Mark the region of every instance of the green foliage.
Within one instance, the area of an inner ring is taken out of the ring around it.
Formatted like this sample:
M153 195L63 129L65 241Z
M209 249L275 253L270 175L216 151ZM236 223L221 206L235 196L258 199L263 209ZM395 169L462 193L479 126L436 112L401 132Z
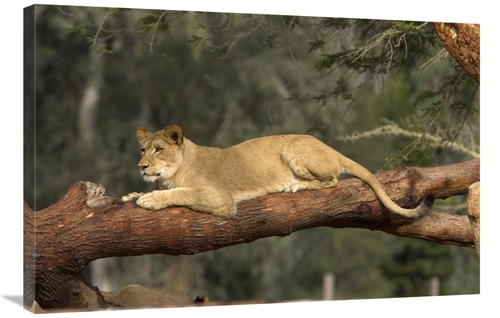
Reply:
M219 58L221 58L227 55L231 47L229 44L225 44L215 47L213 47L210 49L210 53Z
M193 34L189 40L188 38L188 43L190 43L194 45L194 46L198 46L199 44L203 44L205 42L211 40L209 39L205 39L204 37L198 36L194 34Z
M90 48L92 50L96 53L100 53L113 54L113 51L106 48L108 47L104 44L100 44L102 45L91 45ZM88 41L91 42L94 40L88 37Z
M141 16L136 19L137 26L138 28L136 32L139 34L145 34L152 30L155 30L159 32L167 32L170 28L169 24L165 22L167 15L161 14L146 14L148 15Z
M302 27L306 26L306 24L304 20L304 17L296 16L281 16L282 21L284 25L286 28L287 29L291 31L293 30L297 27Z
M173 58L164 53L154 53L155 57L157 58L159 62L163 64L167 63L171 63L175 61Z
M335 88L331 93L330 95L337 99L339 98L343 100L349 100L353 98L352 93L350 93L351 89L348 82L346 78L342 78L338 80L337 79L336 83Z
M326 43L325 41L321 39L319 39L312 41L308 42L309 46L309 50L306 52L310 53L319 49L323 47Z
M388 31L397 32L405 32L409 34L417 34L422 31L420 30L422 29L418 28L416 24L412 22L400 21L395 21L391 23L393 24L392 25L388 30Z
M387 157L385 161L391 162L390 168L394 168L402 166L407 166L411 165L416 166L427 166L431 163L436 161L437 157L437 153L435 152L435 148L430 142L426 140L421 141L412 143L407 147L413 147L412 151L408 153L404 151L392 154Z
M126 12L131 10L133 9L127 8L110 8L109 10L114 13L119 13Z
M404 243L402 247L398 252L394 253L391 260L381 266L383 275L394 282L394 295L399 297L408 296L424 296L429 294L429 282L432 277L436 277L440 279L440 294L448 294L447 289L448 279L452 276L454 269L451 246L430 243L426 243L404 238L402 240Z
M267 37L264 41L264 44L271 49L275 49L279 47L279 45L282 41L282 39L273 31L275 30L269 30L267 33Z
M68 28L66 31L69 35L79 33L89 30L87 29L90 29L91 25L90 23L82 23L84 24L79 24Z
M415 22L354 20L353 25L360 36L355 38L351 45L343 47L338 52L327 54L322 54L322 58L317 63L316 68L320 70L333 68L337 66L352 69L360 73L365 72L370 72L376 74L383 73L387 73L391 67L395 68L403 66L407 64L407 58L410 53L415 60L426 58L430 56L429 45L432 49L436 43L436 36L432 30L424 24L417 25ZM327 28L334 28L338 31L351 26L351 24L345 23L335 23L336 21L329 19L323 25ZM313 51L318 44L314 42L310 44L310 51Z
M331 18L322 18L320 21L320 27L327 29L342 30L346 29L352 25L353 20L349 19Z

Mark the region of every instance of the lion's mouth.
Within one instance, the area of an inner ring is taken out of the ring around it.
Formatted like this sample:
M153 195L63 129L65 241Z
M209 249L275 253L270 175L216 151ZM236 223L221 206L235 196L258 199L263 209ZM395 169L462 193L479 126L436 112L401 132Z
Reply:
M154 182L159 179L159 178L161 174L159 173L151 174L144 171L141 171L142 175L144 181L149 182Z
M143 177L160 177L161 173L157 173L151 174L143 170L141 170L141 175L142 173Z

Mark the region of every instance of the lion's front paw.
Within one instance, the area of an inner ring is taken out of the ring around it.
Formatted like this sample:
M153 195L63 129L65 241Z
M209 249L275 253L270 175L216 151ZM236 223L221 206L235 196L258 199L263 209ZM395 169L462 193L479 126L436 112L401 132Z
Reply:
M157 210L162 209L166 207L166 205L162 204L159 199L157 193L153 192L151 192L143 195L138 198L136 202L137 205L143 208L153 210Z
M134 201L132 202L134 202L140 197L145 194L143 193L133 192L121 197L124 202Z

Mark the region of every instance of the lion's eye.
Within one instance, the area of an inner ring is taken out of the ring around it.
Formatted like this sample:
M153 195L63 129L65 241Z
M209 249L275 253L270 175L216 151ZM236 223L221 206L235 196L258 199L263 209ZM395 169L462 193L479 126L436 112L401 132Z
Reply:
M145 150L143 147L141 150L141 154L142 156L145 152Z
M164 148L156 147L155 149L155 153L158 153L162 151L163 149Z

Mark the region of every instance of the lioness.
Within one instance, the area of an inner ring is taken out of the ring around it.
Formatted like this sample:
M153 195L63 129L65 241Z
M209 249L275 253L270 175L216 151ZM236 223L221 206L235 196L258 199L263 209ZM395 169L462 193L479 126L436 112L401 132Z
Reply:
M390 210L407 217L418 217L428 212L433 204L433 196L426 196L421 205L413 209L401 208L390 199L377 180L367 169L336 151L314 137L306 135L279 135L252 139L225 149L199 146L184 137L182 129L175 124L153 133L142 127L137 129L137 137L142 148L139 169L145 181L153 182L158 180L162 189L146 193L131 193L121 198L125 201L135 201L140 207L156 210L171 206L184 206L197 211L211 213L217 216L228 217L235 215L237 202L276 192L294 192L304 189L321 189L336 186L339 174L346 172L359 178L369 185L383 204Z
M192 300L187 297L165 292L161 290L156 290L135 284L125 286L116 292L101 292L105 300L125 308L168 307L186 306L193 305L197 302L199 302L202 296L198 296L195 300Z

